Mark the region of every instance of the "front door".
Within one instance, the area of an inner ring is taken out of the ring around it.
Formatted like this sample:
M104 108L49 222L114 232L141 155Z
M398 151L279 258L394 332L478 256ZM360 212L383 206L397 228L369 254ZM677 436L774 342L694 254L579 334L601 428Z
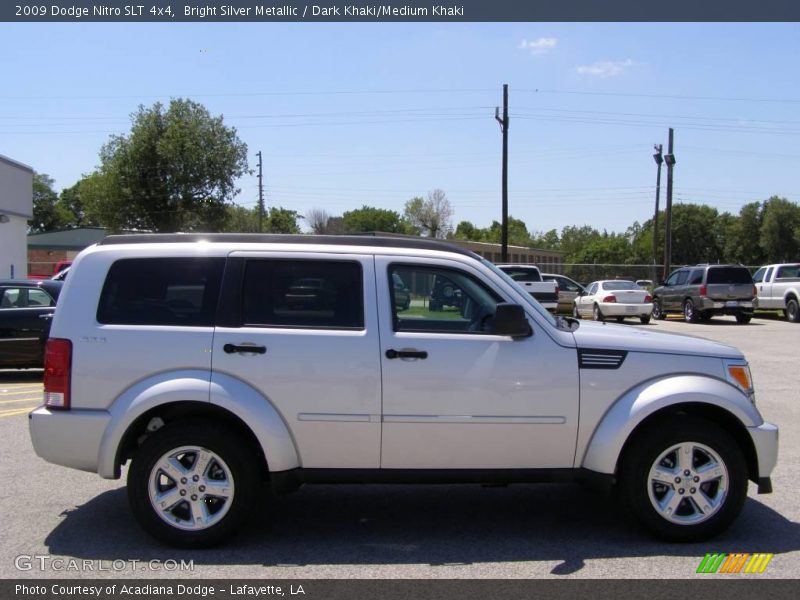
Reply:
M383 384L383 419L380 467L387 469L557 468L573 466L578 422L578 368L575 348L565 348L555 343L543 328L534 326L533 335L518 340L489 333L496 304L507 300L500 291L485 284L476 269L454 261L376 257ZM395 275L401 278L412 295L407 309L398 305L392 292ZM447 290L450 301L443 303L437 295Z

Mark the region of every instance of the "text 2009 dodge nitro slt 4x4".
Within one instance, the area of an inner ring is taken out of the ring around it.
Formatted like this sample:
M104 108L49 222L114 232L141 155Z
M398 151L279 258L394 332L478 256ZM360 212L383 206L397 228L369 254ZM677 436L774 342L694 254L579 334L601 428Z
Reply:
M51 462L117 479L128 460L128 497L137 520L155 537L174 545L201 546L219 542L241 527L252 510L261 480L282 491L317 482L512 482L604 478L618 485L638 519L656 535L672 540L698 540L717 534L732 522L745 502L749 478L767 493L777 456L777 428L763 420L756 407L748 364L739 350L709 341L551 316L507 275L475 254L436 241L356 237L210 235L112 236L78 256L62 293L46 351L45 404L30 415L30 431L37 454ZM458 305L430 310L431 286L444 280L462 296ZM398 307L398 278L410 294Z

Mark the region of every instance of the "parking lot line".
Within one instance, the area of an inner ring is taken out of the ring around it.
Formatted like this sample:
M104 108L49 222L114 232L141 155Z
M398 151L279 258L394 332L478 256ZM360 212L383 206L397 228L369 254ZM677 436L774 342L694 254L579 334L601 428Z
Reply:
M4 400L0 400L0 404L7 404L24 402L39 401L43 400L41 396L33 396L35 397L30 397Z
M36 388L24 389L14 391L8 391L0 390L0 397L4 398L7 397L13 397L21 395L29 395L33 393L38 393L42 391L41 387Z
M30 413L36 406L28 406L30 407L11 409L13 410L4 410L0 411L0 418L13 416Z

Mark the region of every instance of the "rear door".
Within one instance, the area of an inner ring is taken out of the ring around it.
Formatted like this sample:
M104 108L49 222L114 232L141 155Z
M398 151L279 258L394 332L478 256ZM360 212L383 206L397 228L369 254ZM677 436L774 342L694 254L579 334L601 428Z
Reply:
M751 274L745 267L729 266L709 267L706 281L708 298L729 303L752 300L754 286Z
M258 391L281 415L294 439L303 468L378 468L380 463L380 433L381 391L378 328L375 302L374 261L372 256L330 253L264 252L231 254L226 268L223 299L213 344L213 382L226 376L238 379Z

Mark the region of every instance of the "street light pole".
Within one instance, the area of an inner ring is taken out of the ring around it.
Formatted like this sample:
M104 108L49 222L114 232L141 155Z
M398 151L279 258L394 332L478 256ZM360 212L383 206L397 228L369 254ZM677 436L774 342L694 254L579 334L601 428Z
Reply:
M657 271L658 249L658 222L659 210L660 192L661 170L663 159L663 148L662 144L655 144L654 148L656 151L653 157L657 165L657 179L655 199L655 207L653 225L653 280L655 284L658 280Z
M509 126L508 105L508 84L503 84L503 115L502 120L499 115L499 108L496 108L495 118L500 124L503 137L502 178L502 212L501 235L501 259L503 263L508 262L508 130Z

